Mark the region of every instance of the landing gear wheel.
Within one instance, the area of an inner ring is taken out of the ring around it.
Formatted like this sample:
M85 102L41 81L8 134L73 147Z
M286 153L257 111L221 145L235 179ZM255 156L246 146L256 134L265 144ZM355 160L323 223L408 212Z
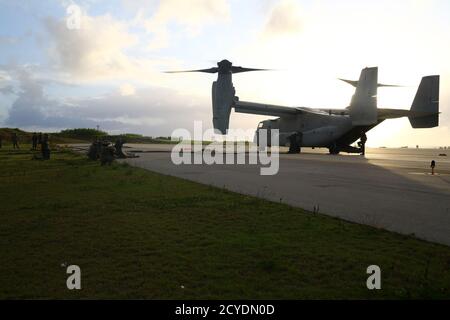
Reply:
M298 142L298 137L297 135L293 135L289 137L290 141L289 149L288 153L291 154L297 154L301 153L301 148Z
M340 152L339 148L335 145L331 146L329 148L329 153L332 155L338 155Z
M297 145L298 146L293 145L295 146L290 146L289 149L288 154L297 154L301 153L301 148Z

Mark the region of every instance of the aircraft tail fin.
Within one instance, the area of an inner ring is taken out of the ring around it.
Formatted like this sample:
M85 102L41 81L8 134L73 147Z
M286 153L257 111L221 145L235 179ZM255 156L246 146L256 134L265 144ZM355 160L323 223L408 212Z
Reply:
M438 74L433 76L429 76L423 77L418 89L410 110L409 120L413 128L431 128L439 125L439 86L440 78Z
M377 123L377 99L378 77L378 70L377 66L372 68L366 68L361 71L359 81L355 82L356 88L349 107L349 113L353 125L371 125Z

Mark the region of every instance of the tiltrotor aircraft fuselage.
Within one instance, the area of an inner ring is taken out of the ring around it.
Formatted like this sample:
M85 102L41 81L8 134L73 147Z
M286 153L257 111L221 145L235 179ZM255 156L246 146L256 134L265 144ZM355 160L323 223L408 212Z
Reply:
M410 110L377 108L377 88L391 85L378 84L378 67L366 68L362 70L358 81L340 79L356 88L349 106L344 109L317 109L302 107L290 107L242 101L236 95L232 80L232 74L243 72L266 70L233 66L229 60L221 60L215 68L172 72L195 72L218 73L218 79L212 83L212 93L213 123L215 129L225 135L229 127L230 110L234 108L234 112L273 116L278 118L260 122L257 129L257 134L260 129L265 129L269 132L273 129L279 129L279 146L290 145L289 153L299 153L302 147L327 147L332 155L340 152L357 153L363 153L366 139L365 133L385 120L395 118L408 117L413 128L430 128L438 126L439 120L439 75L423 77L412 104ZM360 139L359 147L351 146Z

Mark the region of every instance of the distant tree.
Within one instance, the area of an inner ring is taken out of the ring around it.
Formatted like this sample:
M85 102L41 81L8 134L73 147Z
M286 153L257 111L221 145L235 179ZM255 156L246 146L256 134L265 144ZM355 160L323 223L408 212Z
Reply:
M135 139L136 138L141 138L144 136L140 134L125 133L127 134L125 134L119 135L125 138Z
M58 134L62 137L78 139L85 140L90 140L106 136L108 135L108 133L103 131L94 129L86 128L78 128L74 129L69 129L63 130Z

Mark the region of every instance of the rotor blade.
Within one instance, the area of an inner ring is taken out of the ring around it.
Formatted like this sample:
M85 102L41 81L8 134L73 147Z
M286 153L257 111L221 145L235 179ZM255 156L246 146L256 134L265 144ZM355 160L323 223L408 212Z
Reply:
M166 71L163 73L184 73L197 72L210 73L214 73L218 72L218 68L216 67L212 67L214 68L204 69L193 70L175 71Z
M231 72L234 73L246 72L255 71L270 71L270 69L261 69L251 68L247 68L236 66L232 66L231 68Z

